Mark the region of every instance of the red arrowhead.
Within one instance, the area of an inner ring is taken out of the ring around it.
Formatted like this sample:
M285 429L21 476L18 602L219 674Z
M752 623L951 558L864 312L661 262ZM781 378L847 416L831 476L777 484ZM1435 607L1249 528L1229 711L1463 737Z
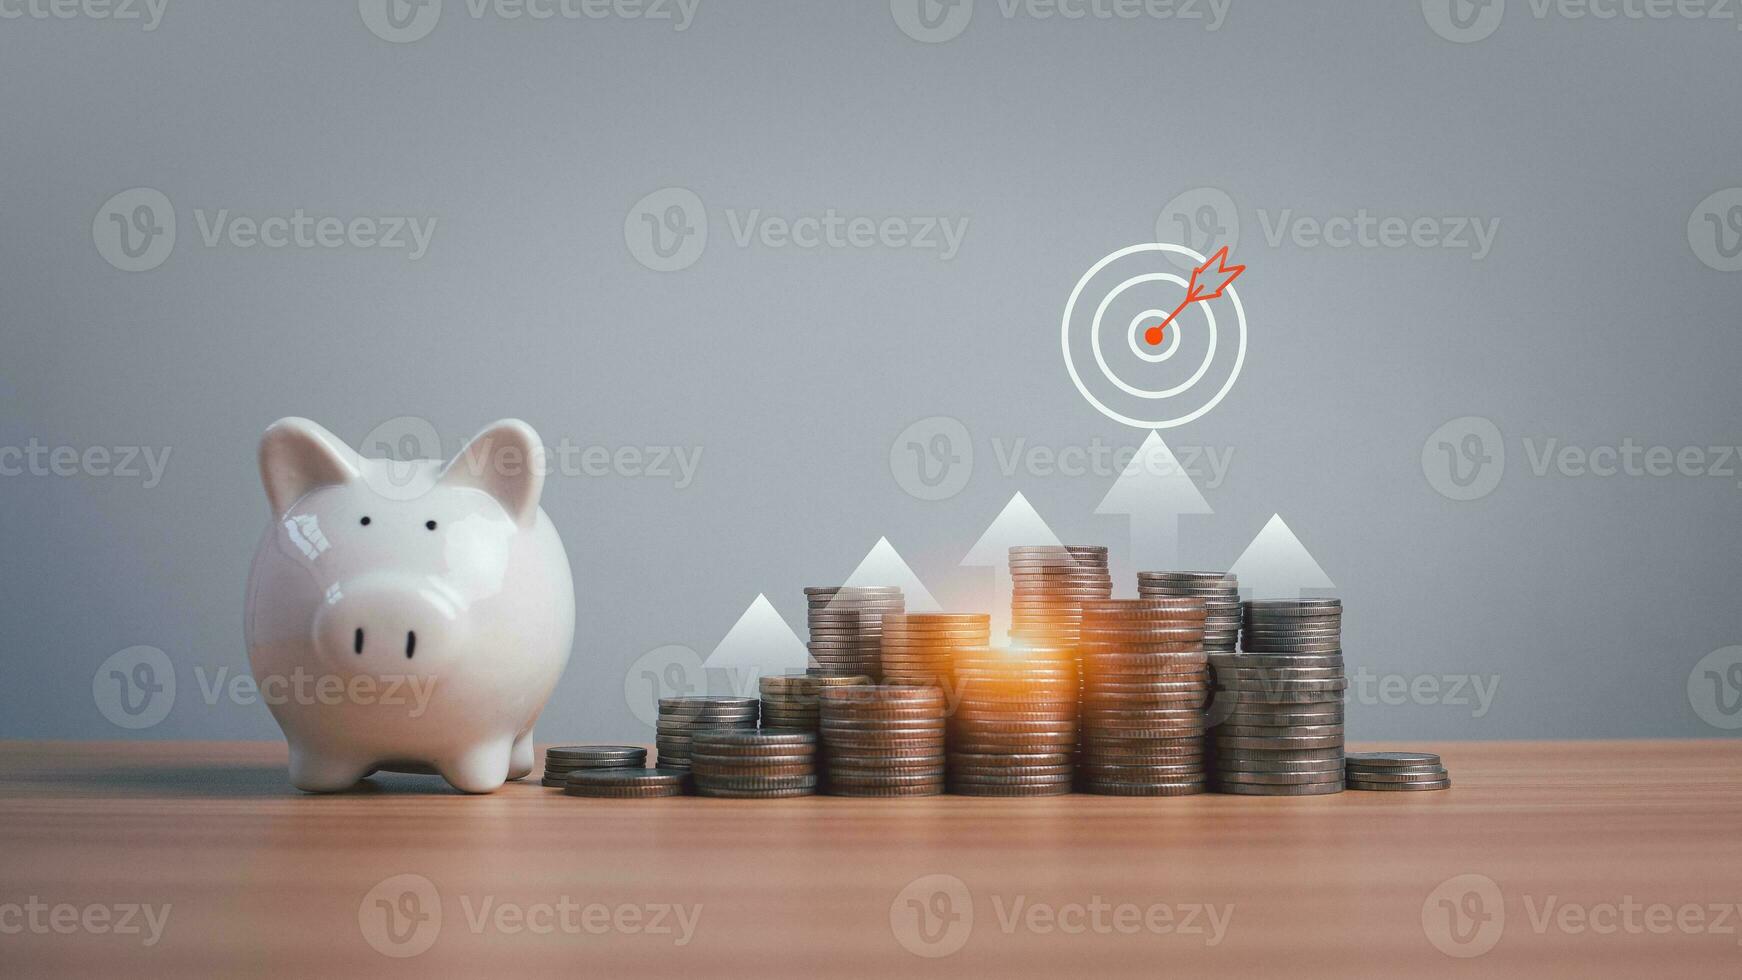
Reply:
M1159 346L1163 341L1166 327L1188 306L1196 302L1218 298L1246 269L1245 265L1228 265L1229 246L1224 245L1203 264L1193 270L1188 285L1187 296L1168 316L1162 323L1145 331L1145 340L1152 346ZM1206 290L1204 285L1213 266L1216 270L1216 287L1212 290Z

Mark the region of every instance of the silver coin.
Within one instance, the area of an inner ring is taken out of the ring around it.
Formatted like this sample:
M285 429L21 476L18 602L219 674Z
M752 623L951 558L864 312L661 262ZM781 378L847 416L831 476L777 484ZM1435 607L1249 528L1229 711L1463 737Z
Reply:
M1318 785L1338 781L1336 772L1259 772L1218 769L1215 777L1218 783L1225 784L1283 785L1313 784Z
M1392 783L1369 781L1352 777L1347 782L1348 789L1364 791L1433 791L1449 789L1452 781L1448 778L1443 780L1430 782Z
M1350 766L1383 769L1428 766L1438 766L1442 765L1440 756L1435 753L1383 751L1381 752L1370 752L1348 753L1347 759Z
M1333 795L1342 792L1345 788L1343 782L1339 780L1313 783L1283 784L1261 784L1217 782L1214 787L1214 791L1223 794L1257 796L1296 796Z
M1288 736L1254 737L1213 735L1212 739L1219 752L1223 749L1270 750L1302 750L1318 748L1337 748L1343 744L1343 735L1328 736Z

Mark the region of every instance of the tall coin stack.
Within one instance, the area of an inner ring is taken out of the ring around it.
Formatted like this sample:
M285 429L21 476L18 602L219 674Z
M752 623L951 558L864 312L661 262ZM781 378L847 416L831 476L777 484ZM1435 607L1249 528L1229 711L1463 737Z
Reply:
M691 765L697 795L734 798L777 798L813 795L817 786L816 754L817 734L809 731L716 729L696 733L693 737Z
M817 731L819 718L818 695L820 691L830 687L869 684L873 679L866 675L833 675L827 676L805 673L761 677L759 681L762 725L766 728Z
M1242 616L1242 607L1236 576L1232 573L1196 571L1150 571L1138 573L1138 593L1140 597L1175 597L1202 598L1206 608L1204 644L1206 651L1212 653L1232 653L1236 651Z
M689 769L693 738L697 732L721 728L756 729L758 717L758 699L743 697L709 696L659 698L656 728L657 765L664 769Z
M1243 795L1292 796L1333 794L1344 790L1344 697L1346 688L1340 636L1341 604L1338 599L1256 600L1244 605L1241 654L1217 653L1210 658L1215 678L1212 741L1216 791Z
M1107 564L1108 552L1105 546L1015 546L1008 553L1013 589L1011 638L1016 645L1053 646L1071 647L1075 644L1081 617L1081 604L1086 601L1110 598L1112 586Z
M834 687L820 691L820 734L825 757L827 791L833 795L863 797L897 797L938 795L945 787L946 697L938 686L897 686L888 684Z
M835 687L871 684L872 678L862 675L822 676L806 673L760 677L761 714L764 730L781 729L818 732L820 718L818 695L823 690ZM822 776L826 772L823 762L826 757L819 745L817 752L817 773Z
M894 613L884 616L882 643L882 678L891 684L942 686L950 681L956 652L989 646L990 632L990 615L975 613Z
M1206 783L1204 734L1209 679L1202 639L1206 614L1203 601L1194 597L1091 601L1083 605L1080 646L1083 669L1079 785L1087 793L1134 796L1179 796L1203 793Z
M1078 683L1073 651L1067 647L959 650L956 658L953 691L959 700L948 727L949 791L960 795L1014 797L1054 796L1071 793L1077 730Z
M887 613L902 613L906 607L903 595L898 586L878 586L856 587L806 587L810 641L811 673L827 676L879 676L883 617Z

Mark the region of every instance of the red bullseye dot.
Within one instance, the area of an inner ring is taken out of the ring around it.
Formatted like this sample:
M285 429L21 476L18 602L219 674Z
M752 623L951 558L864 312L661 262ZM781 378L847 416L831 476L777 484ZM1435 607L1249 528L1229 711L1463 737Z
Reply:
M1147 329L1145 333L1145 341L1152 346L1159 346L1162 342L1164 338L1164 328L1160 326L1155 326Z

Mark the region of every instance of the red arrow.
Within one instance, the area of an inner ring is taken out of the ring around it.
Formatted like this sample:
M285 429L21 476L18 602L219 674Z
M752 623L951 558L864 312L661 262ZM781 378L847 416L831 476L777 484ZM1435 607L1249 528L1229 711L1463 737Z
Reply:
M1229 246L1223 246L1201 266L1193 270L1189 281L1186 298L1159 325L1148 328L1145 333L1145 341L1153 346L1159 346L1163 341L1165 328L1190 305L1200 301L1218 298L1247 268L1243 265L1231 266L1227 264ZM1217 285L1211 290L1206 288L1205 283L1212 267L1216 268Z

